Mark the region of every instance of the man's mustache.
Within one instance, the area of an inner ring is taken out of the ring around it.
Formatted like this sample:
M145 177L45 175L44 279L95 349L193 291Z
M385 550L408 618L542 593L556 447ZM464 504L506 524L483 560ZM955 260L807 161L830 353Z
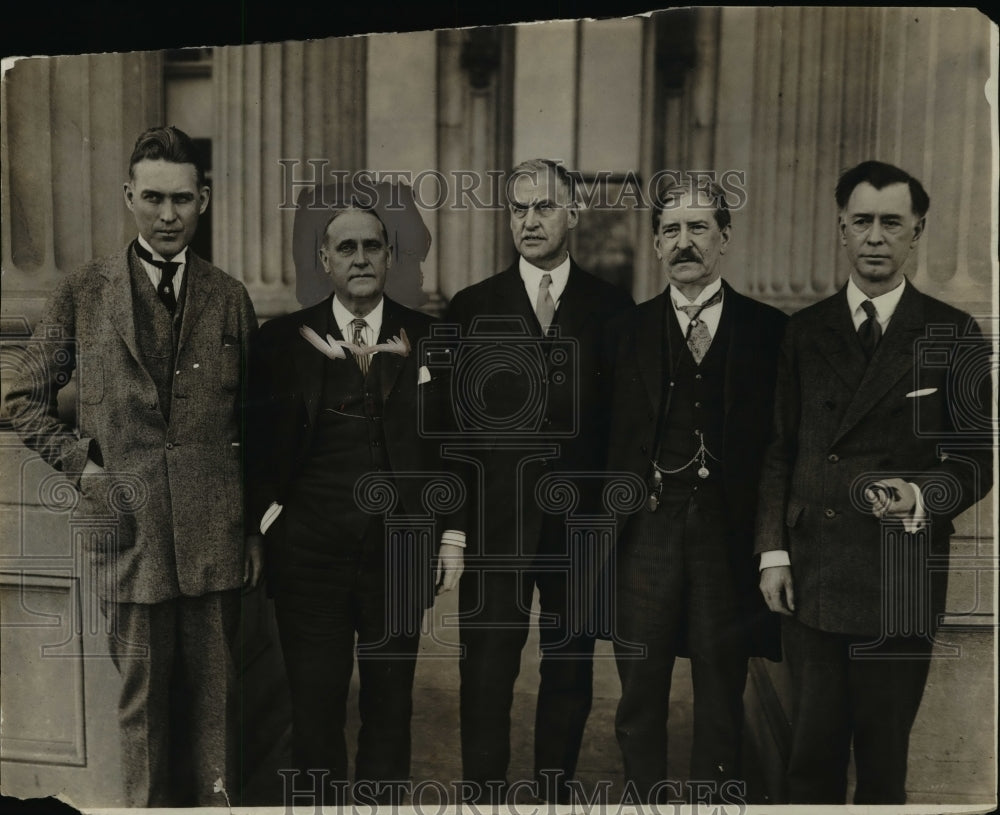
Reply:
M700 256L690 249L678 250L671 259L671 264L675 265L686 262L700 262L701 260Z

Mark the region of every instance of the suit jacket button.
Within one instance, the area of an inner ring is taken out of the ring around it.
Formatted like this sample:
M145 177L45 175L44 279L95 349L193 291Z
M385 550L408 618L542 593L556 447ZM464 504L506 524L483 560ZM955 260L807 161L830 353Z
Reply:
M827 508L824 512L825 518L831 519L835 517L836 513L834 509Z
M172 442L167 442L166 445L166 449L171 450L169 449L173 449L174 446Z
M828 456L828 460L832 463L835 463L839 461L839 457L836 453L832 453Z
M642 454L646 454L647 450L647 446L645 445L641 445L640 450Z

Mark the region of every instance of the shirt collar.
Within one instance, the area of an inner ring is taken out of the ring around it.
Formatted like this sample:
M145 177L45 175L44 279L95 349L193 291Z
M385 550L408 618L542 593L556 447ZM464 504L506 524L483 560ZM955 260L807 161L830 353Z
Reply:
M703 288L702 290L693 301L689 301L685 295L678 289L671 287L671 299L676 310L680 305L700 305L712 297L718 291L722 288L722 279L720 277Z
M151 247L151 246L141 234L138 237L139 244L150 253L154 260L168 262L163 256ZM186 264L186 255L187 245L182 250L168 261L181 264Z
M855 315L865 300L871 300L875 307L880 322L888 321L892 316L903 294L905 285L905 278L894 288L888 292L873 298L869 298L856 284L852 275L849 279L847 287L847 299L851 314Z
M528 290L537 292L544 274L549 274L552 280L549 290L554 302L558 301L567 284L571 266L571 262L568 252L565 260L552 270L543 270L527 261L522 255L519 259L519 270L521 278Z
M345 339L349 338L348 328L356 316L334 295L332 302L332 312L337 325ZM383 318L384 298L380 298L378 304L367 314L362 316L374 334L376 341L380 334Z

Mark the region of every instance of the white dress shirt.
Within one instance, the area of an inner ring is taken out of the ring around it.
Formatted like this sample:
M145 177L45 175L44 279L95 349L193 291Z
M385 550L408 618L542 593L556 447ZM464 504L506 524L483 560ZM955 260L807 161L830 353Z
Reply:
M345 341L352 342L354 337L353 321L357 318L335 295L332 301L332 312L336 323ZM363 316L367 326L363 331L364 340L367 347L377 344L382 325L384 306L384 299L380 298L378 304L367 314Z
M900 284L890 291L877 297L869 298L856 284L852 275L847 284L847 299L856 331L867 318L861 303L870 299L876 309L877 320L884 334L902 296L905 285L905 279Z
M682 332L685 336L690 323L690 317L678 306L700 305L712 297L722 286L721 277L704 287L694 300L690 300L679 290L671 286L670 295L676 317ZM699 318L706 326L712 338L716 335L721 318L723 302L721 301L706 308L700 313Z
M180 293L186 265L186 247L168 261L161 254L154 250L140 234L137 242L156 260L180 264L173 276L173 291ZM139 259L154 288L158 290L162 277L162 270L140 257Z

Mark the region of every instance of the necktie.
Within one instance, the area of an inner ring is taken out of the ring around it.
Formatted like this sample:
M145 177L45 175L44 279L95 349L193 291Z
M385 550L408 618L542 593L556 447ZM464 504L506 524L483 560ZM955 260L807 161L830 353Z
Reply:
M546 331L553 321L555 313L555 305L549 290L552 282L551 275L547 273L542 275L540 283L535 307L535 311L543 333L547 332Z
M367 326L366 321L362 318L357 318L352 321L352 325L354 329L352 341L354 344L362 348L368 346L365 340L364 331ZM355 358L364 376L366 377L370 366L371 358L370 354L355 354Z
M177 302L173 282L174 277L181 264L177 262L154 259L151 254L140 244L136 241L135 246L137 254L146 262L161 270L161 278L157 290L159 298L172 314L176 312Z
M873 354L882 334L882 330L877 318L877 310L874 304L871 300L865 300L860 304L868 318L858 327L858 335L867 358L870 359Z
M690 320L687 337L687 344L697 364L701 362L711 345L712 337L707 326L703 320L699 318L700 313L705 309L722 301L722 290L721 288L704 303L697 305L680 305L675 303L676 308L684 312Z

